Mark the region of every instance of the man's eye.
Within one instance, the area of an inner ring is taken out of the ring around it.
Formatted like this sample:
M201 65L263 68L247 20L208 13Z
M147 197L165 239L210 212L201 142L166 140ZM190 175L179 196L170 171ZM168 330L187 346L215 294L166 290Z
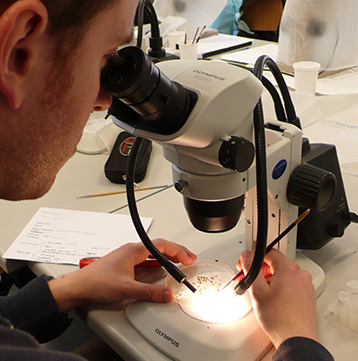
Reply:
M108 61L114 54L110 53L111 54L106 54L104 57L102 64L102 65L101 69L102 68L106 65Z

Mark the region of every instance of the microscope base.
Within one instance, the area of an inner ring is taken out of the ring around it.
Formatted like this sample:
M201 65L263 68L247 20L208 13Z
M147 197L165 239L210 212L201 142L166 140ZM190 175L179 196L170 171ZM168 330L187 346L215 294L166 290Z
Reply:
M181 361L195 361L199 359L223 359L227 361L238 361L254 361L261 360L272 347L271 342L258 324L252 310L245 317L233 322L219 324L200 321L187 315L175 301L169 304L159 304L147 302L138 302L127 307L125 313L127 320L138 333L147 341L171 359ZM232 235L201 254L199 258L218 260L234 269L240 254L244 249L244 236ZM324 291L324 274L321 268L304 255L297 253L295 261L304 269L311 273L316 291L316 298Z
M315 263L311 260L305 256L298 252L296 252L296 256L295 261L299 264L300 268L309 271L312 276L312 282L315 288L316 292L315 291L316 297L317 299L324 290L325 286L325 275L322 269Z

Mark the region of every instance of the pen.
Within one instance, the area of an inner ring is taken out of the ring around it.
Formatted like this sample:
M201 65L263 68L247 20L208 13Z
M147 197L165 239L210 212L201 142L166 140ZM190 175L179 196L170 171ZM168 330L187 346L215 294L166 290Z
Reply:
M158 268L162 267L162 266L159 261L158 261L155 259L148 259L144 261L136 265L135 264L135 268ZM87 257L89 258L84 258L80 259L79 264L79 268L81 269L90 264L94 262L100 258L101 257Z
M299 223L309 214L310 210L311 209L308 209L304 212L294 221L277 237L266 247L265 254L269 252L280 240L284 237ZM242 276L244 275L244 273L242 269L231 281L222 288L222 291L236 281Z
M246 47L242 48L236 50L240 51L247 50L251 48L248 46L249 47Z
M207 53L202 53L202 57L203 59L206 58L216 55L220 54L234 50L240 49L246 47L250 45L252 45L252 41L249 41L244 43L231 46L228 47L215 50L206 52Z

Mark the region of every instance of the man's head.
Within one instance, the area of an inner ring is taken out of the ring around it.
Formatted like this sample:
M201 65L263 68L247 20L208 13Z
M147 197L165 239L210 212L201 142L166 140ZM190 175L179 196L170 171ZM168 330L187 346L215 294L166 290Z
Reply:
M100 87L100 73L109 55L115 53L118 46L129 41L132 35L132 26L137 0L64 0L60 1L48 0L0 0L0 198L13 199L38 198L49 190L59 169L73 155L85 124L92 110L104 110L111 104L111 96Z

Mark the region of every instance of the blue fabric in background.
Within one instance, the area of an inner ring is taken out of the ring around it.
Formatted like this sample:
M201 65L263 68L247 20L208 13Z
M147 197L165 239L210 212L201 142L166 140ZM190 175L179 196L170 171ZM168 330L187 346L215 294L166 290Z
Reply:
M219 31L219 33L227 34L232 35L237 35L240 30L244 30L245 32L252 33L246 24L246 23L241 20L240 19L242 15L240 8L242 4L242 0L227 0L227 3L224 8L218 16L211 25L210 27Z

